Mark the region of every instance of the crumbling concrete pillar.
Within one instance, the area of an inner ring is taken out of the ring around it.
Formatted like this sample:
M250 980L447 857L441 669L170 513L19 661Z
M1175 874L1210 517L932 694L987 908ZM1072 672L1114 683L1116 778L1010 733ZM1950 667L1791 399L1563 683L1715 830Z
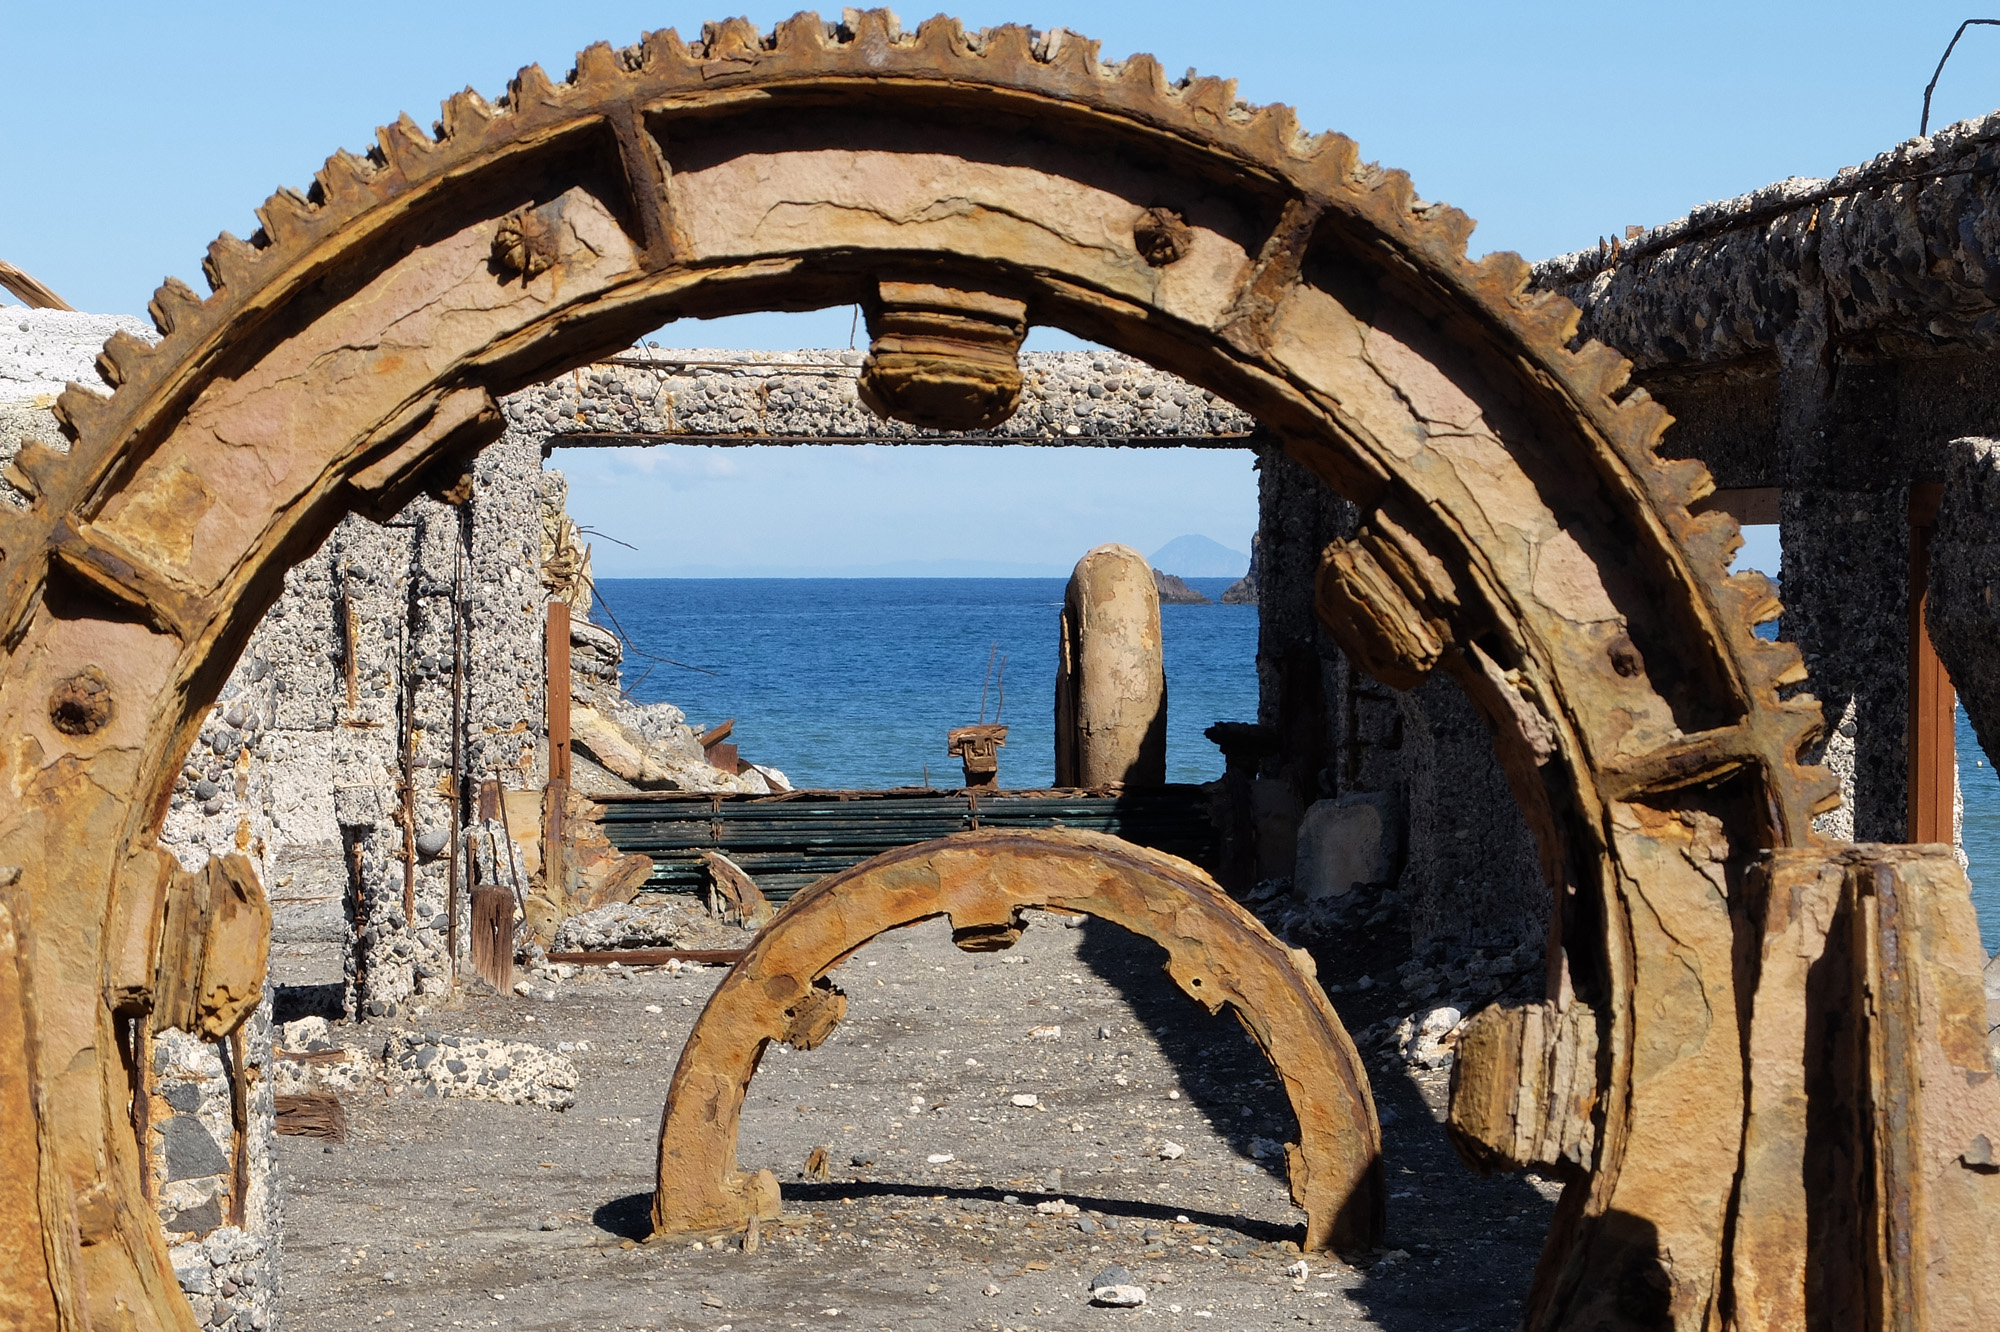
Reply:
M350 517L331 538L344 677L336 683L335 805L349 860L350 914L356 936L346 966L353 1001L360 1010L378 1016L418 996L444 996L451 986L450 856L453 793L454 586L464 527L457 508L420 498L384 525Z
M1062 617L1056 693L1056 781L1059 786L1092 787L1115 783L1144 787L1165 784L1167 701L1157 588L1147 559L1129 547L1114 544L1097 547L1079 560L1069 582Z
M1818 758L1841 779L1843 803L1814 822L1819 832L1838 841L1901 842L1907 813L1906 770L1909 543L1907 486L1891 485L1864 491L1786 485L1781 501L1782 636L1800 645L1811 678L1804 687L1822 701L1827 729Z
M345 969L351 1006L377 1016L406 1001L414 991L414 946L407 936L410 920L404 909L403 843L400 814L403 673L408 611L408 577L416 529L405 521L379 525L350 517L333 536L344 677L336 702L334 803L349 860L349 912L353 935Z

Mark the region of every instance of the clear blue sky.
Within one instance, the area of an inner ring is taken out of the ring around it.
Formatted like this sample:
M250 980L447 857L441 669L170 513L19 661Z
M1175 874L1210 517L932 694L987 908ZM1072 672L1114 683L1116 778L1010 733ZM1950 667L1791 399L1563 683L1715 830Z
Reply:
M1423 196L1451 201L1482 221L1473 246L1543 257L1790 175L1825 175L1915 134L1922 88L1964 7L1931 3L1413 4L985 0L955 8L965 22L1065 26L1101 40L1110 56L1150 50L1168 67L1235 76L1246 99L1293 103L1304 125L1352 134L1368 156L1411 171ZM559 74L579 47L741 11L670 3L143 4L0 0L0 253L85 309L141 313L155 285L170 272L200 286L199 257L218 230L251 231L251 210L279 184L302 185L331 150L365 147L375 126L405 109L427 124L440 98L468 84L496 96L517 66L537 61ZM1148 454L1106 472L1059 453L906 453L808 463L757 459L567 462L581 515L648 548L637 558L600 544L604 572L640 572L688 562L789 563L801 552L834 565L962 555L963 527L946 501L958 486L985 485L1004 498L992 558L1065 564L1090 543L1120 538L1148 550L1185 531L1243 547L1254 519L1254 485L1239 459ZM670 330L661 340L686 345L846 345L849 314L836 311ZM2000 29L1972 30L1937 91L1934 125L2000 105ZM703 486L699 535L659 520ZM814 503L779 504L768 484L779 466ZM748 16L766 25L792 9L757 5ZM741 538L718 535L714 513L732 514Z

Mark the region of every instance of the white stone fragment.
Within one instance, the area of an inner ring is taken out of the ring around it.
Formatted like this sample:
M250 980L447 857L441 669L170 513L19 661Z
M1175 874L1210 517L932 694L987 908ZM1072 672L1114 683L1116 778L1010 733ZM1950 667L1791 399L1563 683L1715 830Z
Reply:
M1135 1285L1117 1285L1097 1288L1092 1291L1092 1302L1101 1306L1119 1308L1134 1308L1147 1304L1147 1293L1143 1287Z

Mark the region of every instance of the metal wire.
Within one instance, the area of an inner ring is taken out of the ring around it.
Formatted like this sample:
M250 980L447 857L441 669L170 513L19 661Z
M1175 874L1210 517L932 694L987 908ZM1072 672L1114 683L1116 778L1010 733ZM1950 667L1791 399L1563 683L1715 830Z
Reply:
M1924 91L1922 117L1920 123L1920 137L1927 135L1932 96L1945 65L1968 26L2000 26L2000 19L1975 19L1964 20L1959 26L1940 59L1931 79Z

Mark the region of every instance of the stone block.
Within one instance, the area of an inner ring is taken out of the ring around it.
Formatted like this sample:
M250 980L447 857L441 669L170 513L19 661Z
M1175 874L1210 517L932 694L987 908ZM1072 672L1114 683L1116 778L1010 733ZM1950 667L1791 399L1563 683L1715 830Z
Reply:
M181 1114L167 1120L160 1126L168 1181L207 1177L227 1173L230 1169L229 1160L208 1130L195 1115Z
M1383 884L1394 881L1403 841L1401 803L1395 792L1363 792L1317 802L1305 811L1297 830L1294 878L1295 894L1311 901L1341 896L1362 885Z

